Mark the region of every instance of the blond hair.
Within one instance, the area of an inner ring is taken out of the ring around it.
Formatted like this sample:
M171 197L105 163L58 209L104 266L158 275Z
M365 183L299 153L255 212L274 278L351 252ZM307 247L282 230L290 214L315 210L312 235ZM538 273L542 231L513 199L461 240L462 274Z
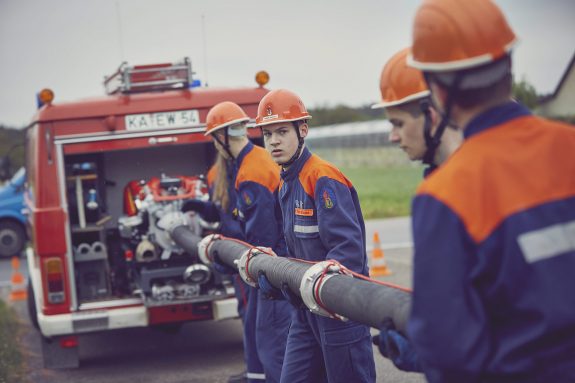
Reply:
M212 197L212 201L220 205L223 211L226 212L229 204L229 194L228 189L229 183L228 172L226 164L226 159L222 155L218 153L216 159L216 176L214 182L214 191Z

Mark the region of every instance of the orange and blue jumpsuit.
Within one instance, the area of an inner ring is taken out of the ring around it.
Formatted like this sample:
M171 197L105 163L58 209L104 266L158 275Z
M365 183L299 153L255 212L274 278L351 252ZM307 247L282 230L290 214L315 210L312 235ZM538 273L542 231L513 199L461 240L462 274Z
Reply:
M335 260L357 273L368 275L368 270L365 241L365 227L356 191L349 180L333 165L312 154L304 147L302 154L289 168L281 173L282 179L279 192L279 197L283 220L283 230L290 256L311 261ZM375 382L375 373L372 346L368 327L351 321L345 322L317 315L304 308L295 311L289 333L281 381L285 383L300 382Z
M238 301L238 314L242 320L243 330L243 342L244 356L248 378L250 382L261 382L265 381L265 375L264 368L257 352L256 335L256 321L258 293L256 289L246 284L237 273L232 276L236 297ZM228 194L229 202L226 211L219 207L217 212L214 212L215 205L210 205L208 212L208 218L219 218L220 222L220 227L219 232L226 237L238 239L243 241L247 240L237 216L237 197L235 187L235 178L234 167L231 162L226 161L228 181ZM209 171L207 177L208 185L211 195L215 187L215 182L217 174L217 167L215 164Z
M277 189L280 181L279 168L273 161L265 149L249 143L241 150L234 164L234 181L239 218L243 234L248 243L255 246L269 247L279 256L285 256L287 251L281 230L281 213L277 207ZM263 366L265 373L265 382L270 383L279 382L284 356L288 331L291 320L292 306L286 301L266 299L258 290L251 288L254 295L257 299L250 297L246 311L246 321L251 326L255 326L255 333L257 349L249 351L256 353ZM248 378L252 377L248 370Z
M414 287L412 313L408 326L408 334L419 356L429 382L575 382L575 127L536 117L518 103L510 102L484 112L469 123L464 132L464 144L447 161L420 185L412 206L414 247Z

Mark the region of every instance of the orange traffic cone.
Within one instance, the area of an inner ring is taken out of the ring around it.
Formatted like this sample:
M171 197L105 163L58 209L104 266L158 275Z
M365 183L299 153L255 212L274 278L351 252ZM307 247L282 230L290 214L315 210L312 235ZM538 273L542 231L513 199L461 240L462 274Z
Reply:
M11 261L13 272L12 270L11 283L11 292L9 298L11 301L26 300L27 298L27 290L25 284L23 275L19 272L19 268L20 264L18 257L14 256Z
M370 276L386 276L391 274L391 270L387 266L384 258L384 254L381 246L379 236L377 232L375 232L373 238L373 249L371 253L370 272Z

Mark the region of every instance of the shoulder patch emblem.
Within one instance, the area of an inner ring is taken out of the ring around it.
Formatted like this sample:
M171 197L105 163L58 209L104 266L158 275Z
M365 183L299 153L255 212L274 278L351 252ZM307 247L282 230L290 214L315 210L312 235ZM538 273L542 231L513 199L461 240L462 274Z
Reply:
M328 187L324 187L321 193L321 197L323 202L323 206L327 209L331 209L336 206L336 199L334 191L330 188Z

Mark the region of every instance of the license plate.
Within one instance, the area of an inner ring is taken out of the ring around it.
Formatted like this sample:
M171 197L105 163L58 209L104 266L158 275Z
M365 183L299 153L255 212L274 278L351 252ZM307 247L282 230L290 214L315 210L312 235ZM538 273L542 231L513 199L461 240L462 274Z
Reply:
M161 112L155 113L141 114L125 115L125 125L127 130L167 129L194 126L200 124L198 110L180 110L182 111Z

